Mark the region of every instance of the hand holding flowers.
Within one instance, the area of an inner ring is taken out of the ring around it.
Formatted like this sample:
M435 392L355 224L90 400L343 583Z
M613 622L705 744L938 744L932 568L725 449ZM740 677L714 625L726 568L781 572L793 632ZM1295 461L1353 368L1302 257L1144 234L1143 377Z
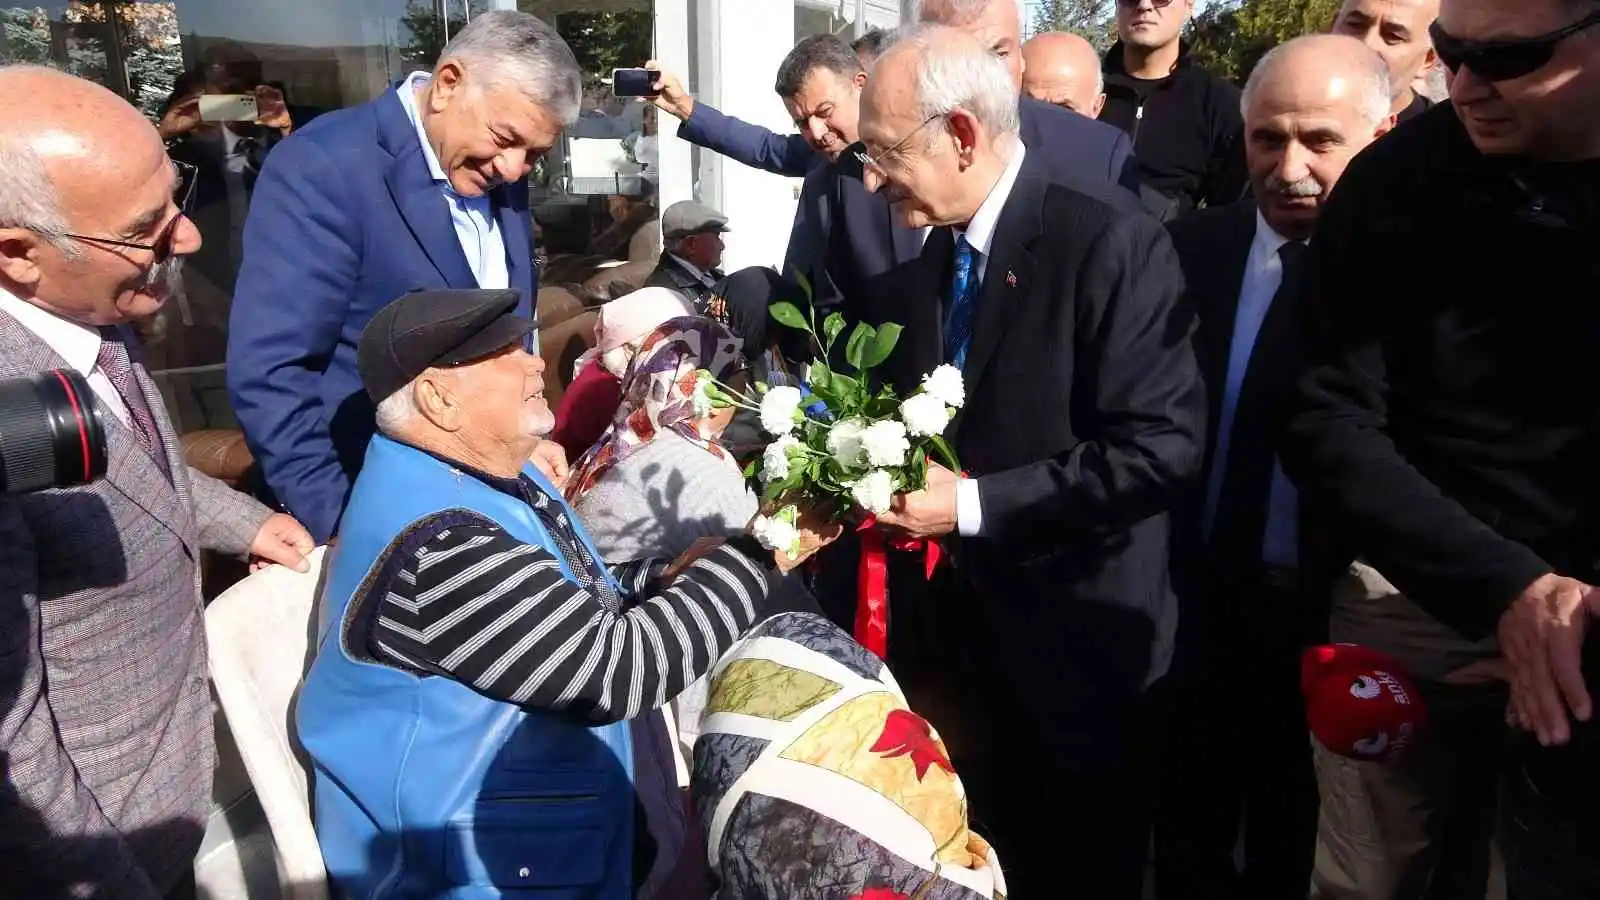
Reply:
M782 324L809 332L821 351L809 374L810 398L797 387L756 384L752 396L739 393L702 372L695 388L696 410L735 406L754 411L773 440L745 472L760 482L765 513L752 523L752 531L765 546L798 555L804 543L799 522L813 514L823 521L838 522L862 511L890 522L897 518L896 497L951 483L960 467L942 433L966 399L960 371L945 364L926 376L919 391L902 400L890 386L870 391L871 371L889 359L903 329L898 324L856 325L846 342L845 357L858 372L854 376L834 371L825 363L846 325L838 312L826 317L821 335L794 304L777 302L770 312ZM929 462L930 455L943 460L948 469Z

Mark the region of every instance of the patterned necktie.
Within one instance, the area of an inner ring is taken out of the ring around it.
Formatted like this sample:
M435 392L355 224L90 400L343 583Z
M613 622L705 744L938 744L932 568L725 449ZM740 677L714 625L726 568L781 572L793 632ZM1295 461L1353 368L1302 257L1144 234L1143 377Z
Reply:
M126 343L128 335L124 328L113 327L101 329L101 342L96 365L114 387L127 409L132 430L142 446L170 481L171 475L168 459L152 412L135 376L131 354Z
M945 330L945 358L959 369L963 367L970 342L973 312L976 304L977 282L975 267L977 254L964 235L957 238L956 257L950 298L951 302Z
M553 503L544 491L524 480L522 485L525 496L554 542L576 581L598 599L609 611L620 612L620 599L609 581L600 570L599 565L575 534L565 510Z

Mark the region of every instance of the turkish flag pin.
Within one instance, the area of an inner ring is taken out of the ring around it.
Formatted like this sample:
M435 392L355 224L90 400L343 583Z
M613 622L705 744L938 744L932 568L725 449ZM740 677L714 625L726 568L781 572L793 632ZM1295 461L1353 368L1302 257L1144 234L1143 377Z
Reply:
M1008 287L1013 288L1017 287L1017 279L1013 271L1008 270L1006 274L1006 282Z

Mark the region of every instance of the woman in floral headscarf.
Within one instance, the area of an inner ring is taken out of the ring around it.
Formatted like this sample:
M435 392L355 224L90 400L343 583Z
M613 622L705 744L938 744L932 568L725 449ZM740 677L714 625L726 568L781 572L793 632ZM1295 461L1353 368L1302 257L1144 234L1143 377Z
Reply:
M756 512L756 501L731 455L717 442L733 416L730 408L698 416L692 402L697 370L706 369L717 379L737 386L746 368L740 339L719 323L707 318L685 317L667 320L645 339L623 379L623 397L606 432L573 468L566 492L606 560L619 562L645 558L675 558L701 537L724 536L741 532Z

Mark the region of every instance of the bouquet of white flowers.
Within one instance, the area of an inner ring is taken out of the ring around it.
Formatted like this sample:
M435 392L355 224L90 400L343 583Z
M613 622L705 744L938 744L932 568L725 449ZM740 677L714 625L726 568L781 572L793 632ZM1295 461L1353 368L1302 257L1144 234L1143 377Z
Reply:
M873 515L888 511L893 495L923 489L930 455L957 472L961 468L943 433L965 398L961 371L944 364L925 376L918 392L901 399L890 386L871 391L871 372L890 357L902 331L900 324L856 325L845 343L845 358L858 372L853 376L831 370L826 361L846 325L841 313L828 315L819 334L813 321L790 302L772 304L770 312L779 323L808 332L821 352L809 372L809 383L802 388L755 383L752 397L713 380L708 372L700 371L693 396L699 413L735 405L758 413L763 429L773 437L760 458L752 461L744 472L762 485L763 508L772 511L756 520L753 531L765 547L794 554L799 547L798 517L801 506L829 512L835 521L850 517L857 509Z

